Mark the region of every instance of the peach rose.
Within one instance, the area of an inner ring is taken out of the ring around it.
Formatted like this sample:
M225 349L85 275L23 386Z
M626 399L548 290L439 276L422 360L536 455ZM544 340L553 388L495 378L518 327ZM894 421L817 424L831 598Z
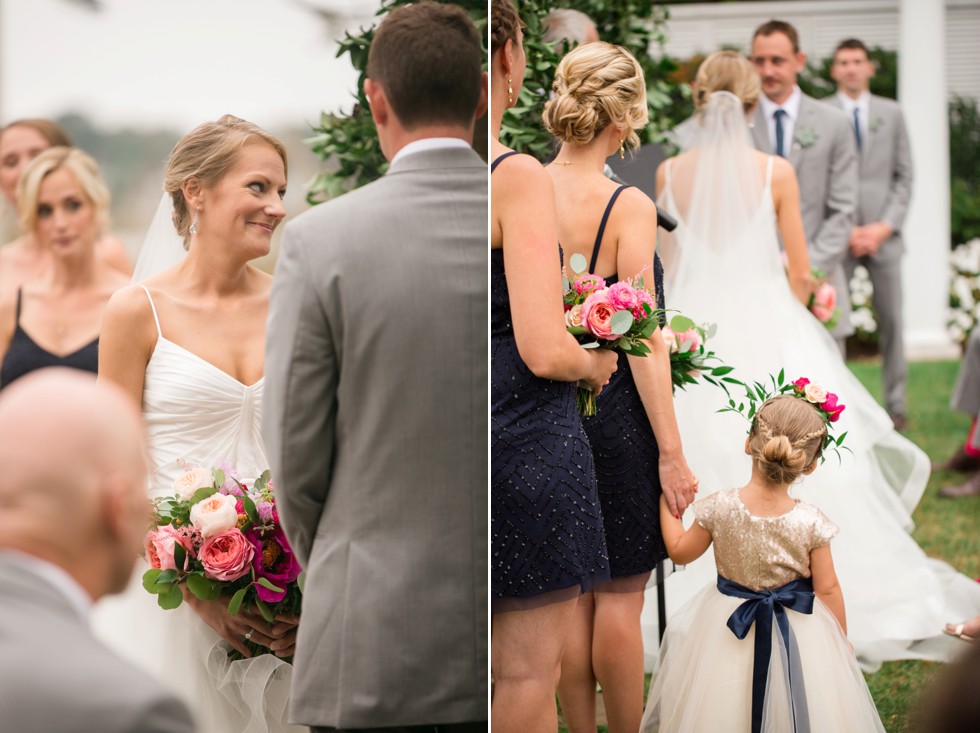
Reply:
M662 339L669 349L671 353L675 353L679 351L679 347L676 334L667 326L664 326L661 330L661 335Z
M203 468L195 468L187 471L173 482L173 487L174 491L179 498L183 500L187 500L191 498L196 491L202 488L207 488L213 486L213 480L211 472Z
M204 538L208 538L236 526L238 521L237 498L233 496L216 493L194 505L190 512L190 523L199 530Z
M237 529L230 529L215 535L205 540L200 551L200 560L204 568L206 576L216 580L227 581L237 580L249 572L254 554L253 544Z
M193 550L188 539L178 534L172 526L166 525L147 533L144 539L144 551L145 557L150 567L164 570L177 569L174 557L174 548L177 543L181 544L187 552L188 556L193 555ZM185 570L188 560L185 558Z
M827 391L819 385L813 383L809 383L804 388L804 394L807 400L818 405L824 403L828 395Z
M582 327L582 305L579 304L574 305L564 313L566 327L571 327L578 328Z

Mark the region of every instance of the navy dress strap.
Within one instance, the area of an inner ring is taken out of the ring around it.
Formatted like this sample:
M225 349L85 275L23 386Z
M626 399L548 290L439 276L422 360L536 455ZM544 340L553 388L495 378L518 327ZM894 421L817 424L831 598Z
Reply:
M22 288L18 288L17 293L16 307L15 314L15 326L19 326L19 319L21 311Z
M624 184L617 188L612 195L606 207L602 217L593 248L592 255L588 271L594 275L598 256L606 225L612 208L615 202L624 189L631 187Z
M503 154L494 160L491 165L491 174L496 168L500 162L509 157L518 154L517 151L510 151Z

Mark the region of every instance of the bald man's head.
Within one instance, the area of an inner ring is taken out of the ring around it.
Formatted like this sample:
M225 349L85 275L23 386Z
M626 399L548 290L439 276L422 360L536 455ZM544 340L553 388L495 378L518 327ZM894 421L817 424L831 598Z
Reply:
M130 397L113 384L99 382L83 372L65 369L44 369L21 379L0 393L0 524L0 545L21 550L63 566L95 597L120 590L128 578L146 528L145 469L142 420Z

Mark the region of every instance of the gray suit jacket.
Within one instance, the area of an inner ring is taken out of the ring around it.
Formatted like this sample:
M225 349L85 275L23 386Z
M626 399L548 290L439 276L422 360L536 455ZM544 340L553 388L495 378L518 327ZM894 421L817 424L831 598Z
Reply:
M789 157L799 180L802 216L811 265L827 273L838 294L837 306L841 308L841 319L833 333L838 338L854 332L850 322L850 297L843 267L856 208L858 187L858 168L854 138L846 116L842 112L803 94ZM761 103L756 110L752 135L756 148L771 155L773 151Z
M4 595L0 607L0 729L20 733L92 733L189 733L194 730L189 713L183 704L144 673L115 655L93 637L87 622L57 588L24 567L13 554L0 551L0 586Z
M487 165L470 149L444 149L406 155L378 181L308 211L287 225L273 287L267 343L264 430L284 528L307 575L294 672L291 720L302 724L348 728L464 722L485 719L487 707L488 322Z
M901 231L907 211L912 187L912 163L908 136L901 107L893 100L872 94L869 104L869 119L867 139L863 143L859 159L859 191L856 224L861 225L881 221L887 223L895 233L886 241L874 256L878 259L890 259L899 257L905 252ZM843 109L837 94L827 98L827 102L837 109Z

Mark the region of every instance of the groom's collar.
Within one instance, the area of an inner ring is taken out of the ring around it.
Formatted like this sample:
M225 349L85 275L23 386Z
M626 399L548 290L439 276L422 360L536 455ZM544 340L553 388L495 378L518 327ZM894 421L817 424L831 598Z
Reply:
M398 151L390 162L392 168L397 162L408 155L435 150L455 148L471 148L470 144L460 138L444 137L433 137L413 141L407 144Z

